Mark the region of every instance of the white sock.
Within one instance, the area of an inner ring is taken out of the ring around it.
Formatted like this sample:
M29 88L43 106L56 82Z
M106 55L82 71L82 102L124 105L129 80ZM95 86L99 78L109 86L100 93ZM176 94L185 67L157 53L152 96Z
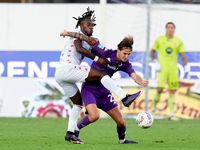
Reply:
M156 108L154 106L152 109L152 112L155 112L156 110Z
M68 130L66 131L69 131L74 132L74 131L76 127L78 118L80 113L82 109L82 106L78 105L74 105L71 111L69 118L68 126Z
M80 131L80 130L77 126L76 124L76 129L74 130Z
M119 143L124 143L125 139L121 140L119 140Z
M174 113L170 113L169 116L169 117L173 117L174 115Z
M126 94L121 87L117 86L117 84L107 75L105 75L100 81L104 86L106 88L116 95L121 101L125 96L126 98Z

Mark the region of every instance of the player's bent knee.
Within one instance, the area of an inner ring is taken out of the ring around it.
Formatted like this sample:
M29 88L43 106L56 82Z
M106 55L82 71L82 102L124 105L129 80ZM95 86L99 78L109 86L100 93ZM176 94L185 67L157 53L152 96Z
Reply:
M124 127L125 125L125 121L122 119L117 121L117 125L120 127Z
M99 71L98 69L98 76L101 78L105 76L106 75L108 74L104 71Z
M157 88L157 91L160 95L163 91L163 88Z
M89 117L88 115L90 122L94 122L99 119L100 116L99 113L95 113L90 115L89 113Z
M176 92L176 90L169 90L169 94L175 94Z

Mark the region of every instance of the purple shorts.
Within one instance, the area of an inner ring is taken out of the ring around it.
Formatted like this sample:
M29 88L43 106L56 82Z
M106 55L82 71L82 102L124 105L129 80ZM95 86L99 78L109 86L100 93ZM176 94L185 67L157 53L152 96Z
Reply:
M114 99L112 95L109 90L105 89L107 88L102 87L87 85L83 85L81 90L81 94L85 105L86 106L89 104L96 104L98 108L104 111L105 112L107 112L115 107L119 106L118 105L116 101Z

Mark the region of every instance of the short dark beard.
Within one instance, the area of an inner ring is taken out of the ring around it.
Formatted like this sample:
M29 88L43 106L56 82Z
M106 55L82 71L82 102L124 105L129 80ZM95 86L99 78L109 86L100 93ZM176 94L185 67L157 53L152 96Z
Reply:
M89 34L86 32L84 32L81 30L82 33L88 36L92 36L92 32L91 34Z

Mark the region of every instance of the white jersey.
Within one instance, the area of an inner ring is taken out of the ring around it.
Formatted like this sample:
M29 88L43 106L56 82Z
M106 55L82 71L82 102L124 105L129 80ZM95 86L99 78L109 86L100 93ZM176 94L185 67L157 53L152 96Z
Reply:
M61 53L60 57L60 61L59 65L56 70L55 75L56 82L61 86L67 95L67 96L72 97L77 93L78 89L76 83L83 82L85 82L85 80L88 76L90 71L90 66L87 66L81 65L81 63L84 57L82 54L78 53L73 42L78 39L73 38L69 38L69 39L64 49ZM82 41L82 46L88 50L90 50L90 46L84 41ZM74 31L77 32L81 33L81 31L76 31L78 30Z
M61 52L60 59L60 66L71 65L69 66L80 65L84 57L83 55L78 52L77 51L74 44L74 41L78 39L70 37L67 43L64 48L65 49ZM84 41L82 41L82 46L86 49L90 51L90 46ZM77 32L81 33L83 33L80 30ZM77 30L75 31L76 33L77 31Z

